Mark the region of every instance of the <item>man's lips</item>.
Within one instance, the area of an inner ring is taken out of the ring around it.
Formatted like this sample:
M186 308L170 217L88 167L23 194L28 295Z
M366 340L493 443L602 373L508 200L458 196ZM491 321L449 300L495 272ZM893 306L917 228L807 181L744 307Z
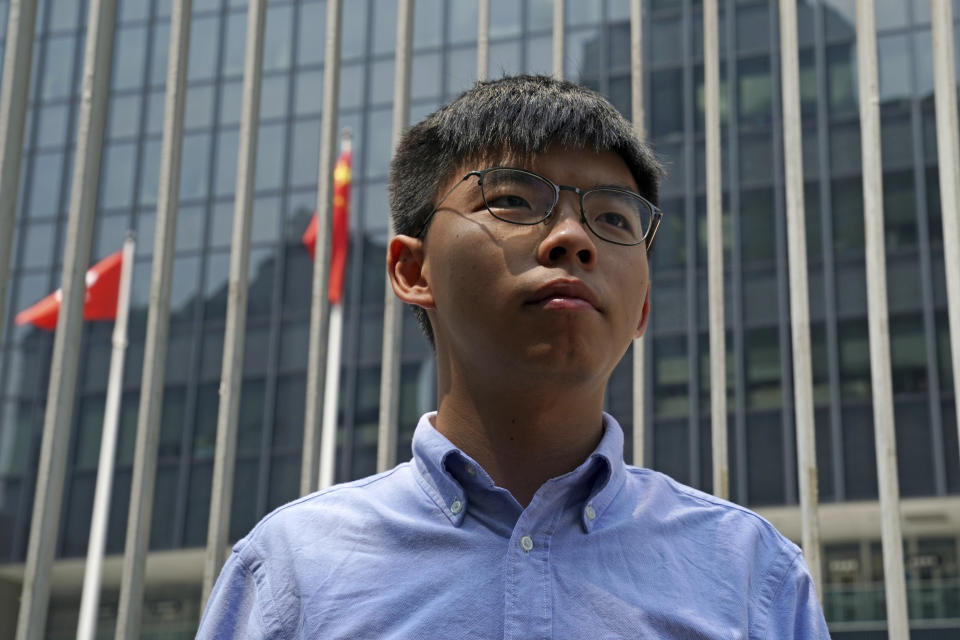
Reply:
M546 308L553 309L586 309L601 310L599 299L592 289L578 279L561 279L552 281L536 289L527 300L526 304L535 305L542 305Z

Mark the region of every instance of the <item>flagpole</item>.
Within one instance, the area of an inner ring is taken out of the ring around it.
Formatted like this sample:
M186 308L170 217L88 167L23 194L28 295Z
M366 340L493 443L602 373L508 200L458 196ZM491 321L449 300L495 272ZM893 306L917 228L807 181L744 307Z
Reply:
M240 133L236 182L227 307L217 421L217 429L202 590L202 609L205 605L224 562L228 543L236 453L237 429L245 343L253 196L257 149L266 9L266 0L248 0L246 42Z
M78 624L77 640L93 640L96 630L98 608L112 485L125 355L127 344L127 333L134 254L134 238L132 232L128 232L123 249L117 313L112 339L112 351L107 390L105 414L100 446L98 468Z
M935 105L941 210L949 327L957 430L960 437L960 249L957 245L960 239L960 153L958 130L957 85L954 66L953 13L950 0L932 0L931 13L935 86ZM949 455L956 456L958 451L954 449Z
M33 0L12 0L10 4L6 37L6 53L3 65L2 89L0 93L0 167L0 344L3 339L7 292L9 278L13 231L17 208L24 129L29 92L37 2Z
M477 54L477 80L482 81L486 80L488 72L489 50L490 5L490 0L478 0L478 31Z
M327 345L323 336L328 333L329 303L328 296L329 264L331 249L330 239L333 171L336 149L337 104L339 99L340 49L342 13L342 0L328 0L326 18L325 70L323 76L323 101L321 113L321 136L318 166L318 183L316 217L317 222L311 295L311 308L303 444L301 463L300 494L305 495L317 490L319 483L319 467L323 412L321 404L326 383Z
M328 324L327 358L323 406L323 419L321 433L319 473L319 488L322 489L332 485L335 481L337 424L343 331L343 308L342 297L334 298L332 282L328 288L328 292L331 302ZM348 206L347 201L337 202L338 190L343 188L339 175L342 160L338 160L334 178L334 198L333 209ZM350 134L350 130L346 129L342 134L341 151L341 158L352 150ZM347 251L347 246L332 246L331 260L337 260L336 251ZM349 230L349 222L345 215L339 222L347 226L344 231ZM337 243L336 230L337 220L334 220L333 242ZM337 288L337 296L342 290L342 281ZM342 270L335 276L343 279ZM331 278L335 277L331 269Z
M400 305L388 280L384 294L384 316L379 407L377 453L377 471L381 472L393 467L396 463L398 425L401 347L403 319ZM398 15L395 79L391 150L396 150L400 140L409 123L413 11L413 0L399 0ZM397 233L391 219L390 238Z
M85 276L90 257L109 83L116 0L90 0L88 14L78 128L62 274L62 303L54 341L35 494L16 636L17 640L40 640L45 634L51 585L51 575L57 540L75 395L85 293Z
M900 514L900 503L892 386L885 254L878 71L875 8L872 0L856 0L856 17L857 66L860 113L865 251L871 379L878 487L881 510L881 530L888 636L900 640L909 640L909 631Z
M818 597L822 599L818 479L813 402L809 304L802 155L802 135L800 103L796 0L780 0L780 17L783 123L785 164L790 303L798 475L800 494L803 551Z
M643 98L642 47L642 0L630 0L631 62L631 87L632 117L633 125L638 137L646 138L644 119ZM645 350L644 337L633 340L633 384L632 388L633 406L633 455L632 464L643 467L646 436L645 375Z
M704 31L706 167L707 189L707 232L709 343L710 367L712 466L713 493L721 498L729 499L729 464L727 430L725 319L724 310L721 149L720 130L718 0L705 0L703 8Z
M192 0L173 0L171 8L163 134L158 189L156 222L150 285L150 302L147 319L137 421L137 431L129 496L124 555L114 638L124 640L139 636L145 577L146 558L150 537L166 364L174 254L178 211L187 69L192 9Z
M335 477L335 460L340 371L343 325L343 305L337 302L330 307L327 356L327 370L323 406L323 420L321 436L319 478L319 489L333 485Z
M563 66L564 60L564 17L565 11L564 4L564 0L554 0L553 7L553 22L552 43L553 65L553 76L559 80L563 80L564 70Z

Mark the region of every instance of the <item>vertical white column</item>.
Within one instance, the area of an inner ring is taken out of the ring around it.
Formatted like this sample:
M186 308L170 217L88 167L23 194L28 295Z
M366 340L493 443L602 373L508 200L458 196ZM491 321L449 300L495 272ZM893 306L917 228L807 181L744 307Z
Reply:
M818 510L818 477L816 456L812 380L808 286L802 155L802 139L796 7L796 0L780 0L780 29L786 201L794 394L799 489L800 497L803 551L818 595L822 599L820 556L820 536Z
M899 640L909 638L901 528L890 352L884 238L881 150L875 16L873 0L856 0L856 26L864 207L864 224L871 377L878 479L881 510L882 540L887 616L889 637Z
M477 80L480 81L486 80L488 72L489 60L489 37L490 15L490 0L478 0L478 32L477 55Z
M329 311L328 286L331 249L331 216L333 181L333 170L336 160L336 135L340 69L340 52L342 0L327 0L325 65L324 66L317 204L317 232L312 276L311 311L303 449L301 471L300 494L305 495L319 488L319 467L323 412L322 402L326 381L326 370Z
M644 122L643 93L642 26L642 0L630 0L631 69L631 115L634 128L638 137L645 139L646 135ZM646 439L645 374L645 339L641 337L633 341L633 380L632 384L633 410L633 465L644 466L644 451Z
M202 602L206 603L223 563L227 547L232 499L239 405L242 382L249 275L250 243L258 135L266 0L248 0L246 41L235 199L228 292L216 440L207 541L205 554Z
M95 637L99 603L103 560L104 556L112 486L125 356L127 344L127 332L135 245L131 232L124 241L116 316L112 340L112 350L108 381L104 421L101 438L95 491L77 631L77 640L91 640Z
M564 43L565 33L564 24L565 4L564 0L554 0L553 23L552 48L553 58L553 76L557 79L563 79L564 73Z
M705 104L704 110L706 142L708 298L710 366L712 457L714 494L725 499L729 498L729 462L727 436L725 321L724 308L721 151L720 130L718 13L717 0L703 0Z
M37 2L33 0L11 0L8 15L2 85L0 89L0 342L4 334L5 307L11 267L13 230L18 201L21 159L30 81Z
M163 396L168 334L173 261L177 222L186 84L192 0L176 0L172 5L163 133L149 306L133 468L116 632L115 637L119 640L138 637L144 584L145 563L151 528L153 497Z
M51 571L56 545L74 402L82 327L82 314L86 290L85 275L89 264L95 207L99 182L102 141L106 112L115 12L115 0L91 0L89 7L77 138L62 277L62 301L54 343L42 441L18 622L16 640L39 640L44 637L50 591Z
M384 471L395 466L397 445L402 323L401 307L393 292L391 285L387 282L385 288L381 379L378 433L377 466L378 471ZM395 150L409 122L411 61L412 53L412 31L414 0L398 0L398 14L392 141L391 149ZM397 233L391 219L390 238Z
M931 18L933 40L933 59L935 82L935 99L939 177L949 324L955 404L958 432L960 436L960 245L960 146L958 128L957 86L955 72L953 31L954 19L950 0L932 0ZM956 456L958 452L954 451L949 454Z

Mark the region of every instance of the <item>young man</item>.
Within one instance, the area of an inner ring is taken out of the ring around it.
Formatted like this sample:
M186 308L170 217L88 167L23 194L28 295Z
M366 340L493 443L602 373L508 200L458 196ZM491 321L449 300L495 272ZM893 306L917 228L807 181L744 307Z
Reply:
M656 472L624 465L622 428L602 410L607 381L634 338L643 334L651 311L648 253L661 215L655 205L661 168L626 120L602 97L575 85L542 77L514 77L480 84L406 132L391 166L391 208L398 234L388 245L387 267L396 296L413 307L437 350L438 410L421 418L413 440L413 459L383 474L324 490L277 509L236 545L212 594L198 634L199 638L828 638L826 627L800 550L752 512L682 485Z

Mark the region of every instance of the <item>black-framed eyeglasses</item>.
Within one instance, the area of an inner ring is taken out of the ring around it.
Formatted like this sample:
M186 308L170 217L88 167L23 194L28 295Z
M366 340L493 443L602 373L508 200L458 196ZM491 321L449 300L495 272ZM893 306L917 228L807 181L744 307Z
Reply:
M517 225L535 225L548 219L553 212L562 190L572 191L579 196L581 220L597 238L619 245L632 246L644 243L649 252L663 212L642 196L629 190L613 186L603 186L587 189L557 184L545 177L527 170L507 167L493 167L468 173L447 192L427 218L418 236L423 237L433 216L457 186L473 176L477 176L485 206L491 215L500 220Z

